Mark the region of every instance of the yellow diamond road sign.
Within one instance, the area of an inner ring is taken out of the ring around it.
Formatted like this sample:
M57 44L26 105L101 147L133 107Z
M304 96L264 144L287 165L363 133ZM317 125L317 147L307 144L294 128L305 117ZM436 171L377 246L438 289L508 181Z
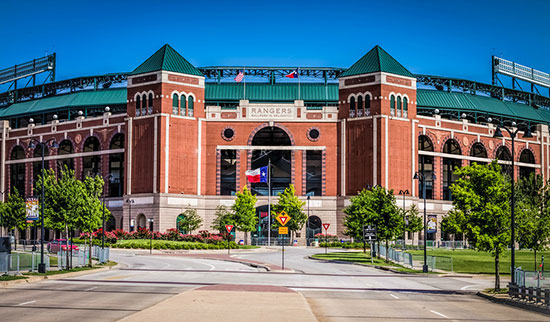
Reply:
M287 215L285 211L282 211L276 218L277 221L283 226L285 226L291 218L289 215Z
M288 227L279 227L279 232L278 230L279 235L287 235L288 233Z

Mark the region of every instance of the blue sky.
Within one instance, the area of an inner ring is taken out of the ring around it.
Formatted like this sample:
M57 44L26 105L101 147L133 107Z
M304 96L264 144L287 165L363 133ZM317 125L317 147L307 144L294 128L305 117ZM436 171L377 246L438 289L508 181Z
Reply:
M413 73L433 74L489 82L491 78L490 55L497 55L550 73L550 43L548 17L550 13L550 1L541 0L523 1L365 1L231 1L85 1L35 1L1 0L0 38L3 44L0 54L0 69L54 52L57 53L57 79L114 72L131 71L164 44L168 43L196 66L230 65L297 66L325 66L348 67L378 43Z

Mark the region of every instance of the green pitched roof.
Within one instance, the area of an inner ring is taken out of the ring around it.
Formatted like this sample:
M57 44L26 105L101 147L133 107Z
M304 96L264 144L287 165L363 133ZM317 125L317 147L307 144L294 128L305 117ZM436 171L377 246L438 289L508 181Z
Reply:
M464 93L451 92L422 89L417 89L417 107L422 107L435 108L465 112L469 111L484 114L494 115L537 123L550 123L550 112L544 109L536 109L528 105L507 101L503 101L498 99L485 96L475 95Z
M133 71L129 75L136 75L160 70L171 71L191 75L204 76L201 72L184 58L167 43Z
M49 111L54 111L63 108L89 107L105 105L113 105L126 104L127 100L127 88L110 89L95 91L83 91L75 93L62 95L22 102L13 104L6 108L0 109L0 118L6 118L22 115L37 114Z
M339 76L343 77L364 74L375 72L383 72L410 77L414 77L412 73L409 71L383 49L378 44L348 69Z
M292 101L298 99L298 84L294 83L279 83L275 84L259 83L246 83L246 99L253 101ZM205 94L206 101L233 101L243 99L244 91L244 85L237 83L222 83L218 84L212 83L206 83ZM317 101L322 102L331 101L338 102L338 84L328 84L325 88L325 84L309 83L302 83L300 86L300 99L307 101Z

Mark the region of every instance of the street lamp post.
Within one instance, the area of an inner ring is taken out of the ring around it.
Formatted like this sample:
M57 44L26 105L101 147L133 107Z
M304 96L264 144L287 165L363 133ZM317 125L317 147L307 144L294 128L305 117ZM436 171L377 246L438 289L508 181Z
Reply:
M310 229L310 195L308 195L307 198L307 208L308 208L307 212L307 216L306 233L306 245L309 245L309 240L308 242L309 234L308 236Z
M128 199L127 198L126 203L130 204L129 205L129 216L128 214L129 220L129 226L128 230L129 232L131 228L131 224L132 204L135 203L134 199L130 199L132 198Z
M54 138L49 139L45 141L41 141L34 139L30 139L29 148L33 149L39 145L41 146L41 168L42 172L41 203L41 249L40 262L38 266L38 273L46 273L46 266L44 262L44 208L45 190L44 186L45 177L44 173L45 163L44 159L45 157L45 146L50 145L53 149L58 147L57 143ZM33 119L30 119L29 122L34 123Z
M105 199L106 195L105 193L105 189L103 189L103 203L102 226L102 250L104 250L105 232ZM112 176L111 174L108 174L102 178L107 178L110 182L110 180Z
M398 194L403 196L403 217L404 221L403 226L404 231L403 234L403 249L405 249L406 230L406 221L405 202L405 196L409 194L408 188L407 190L400 190Z
M507 131L511 139L511 168L512 166L511 173L511 284L514 285L516 281L515 280L515 220L515 180L514 175L515 171L514 152L514 142L517 134L520 130L520 126L524 129L524 138L532 138L531 129L529 125L523 124L518 125L516 122L512 122L510 127L501 124L497 125L496 131L493 136L495 138L502 138L503 136L501 129L503 129ZM492 119L490 117L487 122L492 123Z
M154 218L149 218L148 220L150 228L149 227L150 241L150 254L152 254L152 244L153 234L153 230Z
M423 191L423 200L424 204L423 209L423 222L424 226L423 239L423 255L424 259L423 264L423 272L426 273L428 272L427 259L427 250L426 243L427 237L426 210L426 179L423 173L416 172L413 178L414 180L418 180L422 183ZM436 180L436 175L432 174L432 180Z

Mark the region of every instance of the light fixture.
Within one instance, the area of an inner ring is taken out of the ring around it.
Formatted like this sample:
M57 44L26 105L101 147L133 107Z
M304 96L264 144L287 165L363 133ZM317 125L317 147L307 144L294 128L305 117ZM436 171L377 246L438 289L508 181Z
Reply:
M493 120L490 116L487 120L488 123L492 123L493 121Z
M435 109L434 111L434 115L435 113L436 115L440 113L439 109Z
M34 149L36 146L35 142L33 141L32 140L29 144L28 148L30 149Z
M417 171L414 175L413 179L416 180L420 179L419 178Z
M79 116L83 116L83 111L81 110L79 110L78 113Z
M58 119L58 115L56 114L55 114L52 116L53 120L57 120Z
M54 148L59 148L59 145L54 139L51 144L51 147Z
M105 107L105 112L110 112L110 107L108 106Z
M467 117L466 113L462 113L461 116L463 119L467 118Z
M497 128L493 136L495 138L502 138L503 136L502 132L501 131L500 127L497 127Z
M526 138L533 138L532 131L531 132L531 128L529 125L524 133L523 137Z
M516 127L517 125L518 124L514 121L511 123L512 127Z
M34 119L33 118L29 118L29 123L32 123L30 124L34 123Z

